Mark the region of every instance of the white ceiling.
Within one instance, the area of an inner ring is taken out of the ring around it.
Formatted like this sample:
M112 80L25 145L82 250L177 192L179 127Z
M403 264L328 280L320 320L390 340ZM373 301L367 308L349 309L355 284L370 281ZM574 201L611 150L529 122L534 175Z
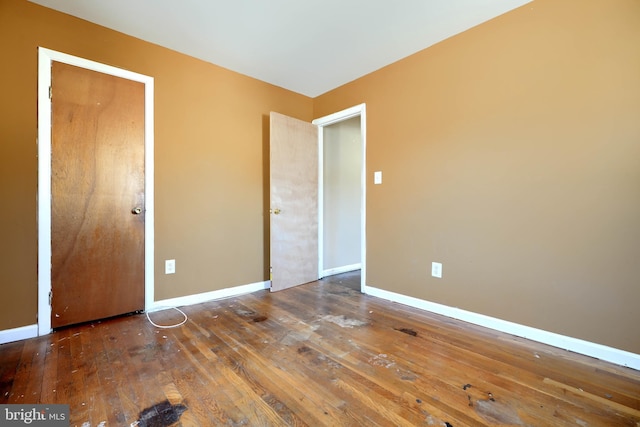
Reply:
M208 0L29 0L36 3L192 56L281 87L312 97L317 96L430 46L447 38L527 3L532 0Z

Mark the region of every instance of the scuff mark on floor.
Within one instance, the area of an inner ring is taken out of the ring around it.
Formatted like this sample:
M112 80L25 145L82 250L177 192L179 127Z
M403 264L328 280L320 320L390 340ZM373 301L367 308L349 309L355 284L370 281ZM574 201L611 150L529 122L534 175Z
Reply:
M341 327L346 328L353 328L354 326L358 327L367 325L367 322L355 319L347 318L343 315L338 316L330 315L326 315L319 318L321 320L333 323Z
M443 421L440 419L431 415L428 415L425 420L425 423L428 425L442 426L449 427L453 427L453 425L448 422Z
M386 354L380 354L370 358L368 361L371 364L375 366L380 366L385 368L389 368L395 365L395 361L391 360L388 359L388 355Z
M298 348L297 352L300 354L306 353L311 351L311 349L310 348L306 346L301 346L303 347Z
M237 315L245 317L249 317L255 315L256 313L252 311L242 309L238 309L234 311Z
M418 337L418 333L412 329L406 328L394 328L394 330L402 332L408 335L416 337L417 335Z
M406 381L414 381L418 379L418 376L414 373L410 371L406 370L397 370L399 376L401 380Z
M313 334L314 330L313 328L307 328L306 330L294 331L287 332L285 336L280 339L280 343L287 346L294 345L303 342L308 341L312 334Z
M482 417L485 421L496 424L515 425L523 425L523 423L516 411L506 404L493 400L477 400L474 406L476 413Z

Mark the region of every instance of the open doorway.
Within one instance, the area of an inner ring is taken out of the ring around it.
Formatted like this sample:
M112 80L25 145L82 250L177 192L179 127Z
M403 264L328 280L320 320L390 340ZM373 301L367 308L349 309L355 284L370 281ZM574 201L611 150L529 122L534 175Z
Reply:
M365 282L365 263L366 175L365 150L366 144L365 105L362 104L313 121L319 127L319 156L320 160L319 199L319 271L321 277L360 271L360 290L364 292Z
M361 221L360 174L362 166L360 121L360 117L354 117L322 128L323 136L323 178L322 182L323 234L323 265L321 270L323 277L361 269L360 243L361 239Z

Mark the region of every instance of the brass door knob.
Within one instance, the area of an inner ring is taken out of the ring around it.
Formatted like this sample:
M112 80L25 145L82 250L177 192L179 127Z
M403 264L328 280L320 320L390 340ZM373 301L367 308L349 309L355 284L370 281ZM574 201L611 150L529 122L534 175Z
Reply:
M132 209L131 213L135 215L139 215L142 211L143 210L139 207L136 207Z

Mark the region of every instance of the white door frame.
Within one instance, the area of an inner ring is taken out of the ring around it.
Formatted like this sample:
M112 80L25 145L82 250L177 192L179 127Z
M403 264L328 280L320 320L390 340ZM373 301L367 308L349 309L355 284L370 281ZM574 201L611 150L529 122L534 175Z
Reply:
M145 311L150 308L154 300L154 119L154 78L147 76L48 49L39 46L38 53L38 189L37 193L38 221L38 336L51 333L51 307L50 303L51 281L51 157L51 117L52 112L50 95L52 62L55 61L143 83L145 87L145 263Z
M323 214L323 168L324 156L323 127L338 123L356 117L360 116L362 169L361 170L361 241L360 245L361 263L361 292L366 293L366 181L366 104L363 103L329 115L313 120L313 124L318 126L319 171L318 214L318 230L319 234L318 238L319 246L318 277L322 277L324 261L323 258L323 235L324 231Z

